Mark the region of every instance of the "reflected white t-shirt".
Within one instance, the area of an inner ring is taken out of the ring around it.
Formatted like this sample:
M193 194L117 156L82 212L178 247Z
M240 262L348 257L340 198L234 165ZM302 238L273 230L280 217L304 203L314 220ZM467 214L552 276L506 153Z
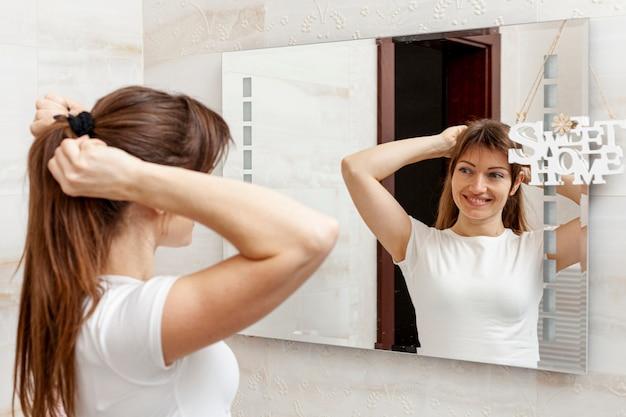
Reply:
M165 300L169 290L178 277L165 276L155 277L145 282L129 276L100 276L105 292L95 311L83 325L77 341L76 354L77 378L77 416L85 417L230 417L230 408L238 387L239 377L238 365L234 355L224 342L219 342L195 352L166 366L163 358L161 338L161 324Z
M412 230L406 253L405 259L398 263L406 282L416 313L416 319L421 347L417 352L424 355L528 367L536 367L539 360L537 329L538 311L543 289L542 267L543 257L543 232L539 230L516 235L510 228L497 237L480 236L472 237L460 236L450 229L440 230L427 226L411 217Z

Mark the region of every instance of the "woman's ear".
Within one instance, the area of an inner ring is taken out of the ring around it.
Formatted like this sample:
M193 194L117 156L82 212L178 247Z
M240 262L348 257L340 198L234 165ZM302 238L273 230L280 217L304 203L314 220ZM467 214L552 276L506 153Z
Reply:
M523 171L520 171L517 176L511 188L509 195L512 196L516 193L521 185L522 182L524 182L524 177L525 175Z

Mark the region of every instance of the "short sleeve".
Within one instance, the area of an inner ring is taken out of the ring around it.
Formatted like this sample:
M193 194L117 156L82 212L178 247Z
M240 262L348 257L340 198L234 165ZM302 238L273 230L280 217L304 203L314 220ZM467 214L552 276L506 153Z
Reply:
M409 275L409 272L417 262L421 242L425 239L429 237L431 230L432 229L413 217L410 217L411 223L411 232L405 255L403 260L396 262L394 259L394 264L398 265L402 271L405 277Z
M134 282L115 285L106 292L97 309L93 331L93 339L97 340L96 344L104 361L119 375L138 382L152 381L174 369L174 365L166 366L163 357L161 334L162 317L166 298L177 277L155 277L145 282Z

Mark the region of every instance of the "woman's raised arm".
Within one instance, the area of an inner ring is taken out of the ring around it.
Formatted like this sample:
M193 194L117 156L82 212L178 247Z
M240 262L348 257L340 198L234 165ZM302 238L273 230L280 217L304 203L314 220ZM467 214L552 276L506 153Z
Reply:
M197 221L220 234L239 250L239 254L208 268L178 279L169 291L162 318L162 342L165 362L170 363L179 358L225 338L249 326L270 312L299 287L319 266L334 246L338 233L337 221L280 194L258 186L180 168L147 163L119 149L108 146L99 140L84 138L64 140L49 163L49 169L64 191L70 195L130 201L184 216Z
M341 165L343 177L352 199L359 213L367 225L383 246L391 255L395 261L400 261L404 258L411 231L411 224L409 216L396 200L384 187L380 182L406 165L420 161L445 156L456 143L456 137L464 130L466 126L453 126L438 135L394 141L383 144L355 153L344 158Z

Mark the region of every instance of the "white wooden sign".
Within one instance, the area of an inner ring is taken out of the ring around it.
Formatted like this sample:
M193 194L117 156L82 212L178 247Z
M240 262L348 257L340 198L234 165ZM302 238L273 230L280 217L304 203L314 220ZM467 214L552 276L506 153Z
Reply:
M544 131L543 121L519 123L511 127L509 136L515 142L522 145L523 149L509 149L509 162L531 166L531 176L530 185L562 185L561 175L573 175L575 184L605 184L604 176L624 173L622 164L623 150L616 142L616 129L626 129L626 120L596 121L591 127L588 115L567 119L569 125L556 126L553 131Z

